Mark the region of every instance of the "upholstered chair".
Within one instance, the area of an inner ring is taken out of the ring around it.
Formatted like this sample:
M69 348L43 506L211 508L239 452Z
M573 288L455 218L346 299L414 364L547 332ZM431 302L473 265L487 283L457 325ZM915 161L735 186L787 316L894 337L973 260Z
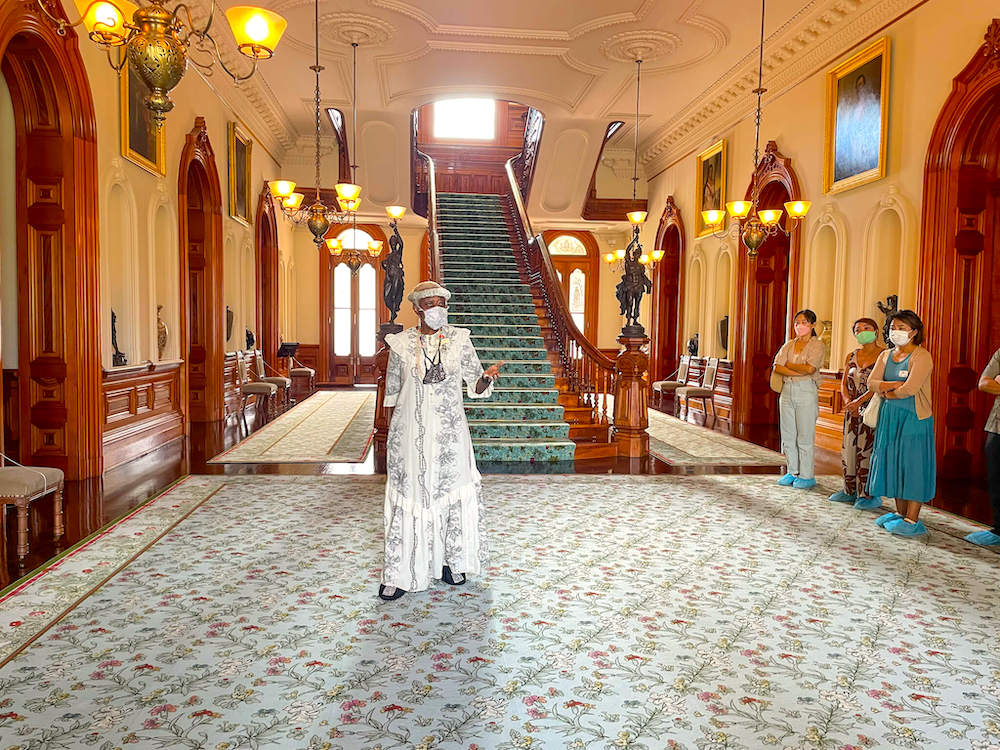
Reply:
M274 384L260 381L253 381L250 375L248 356L241 352L237 356L237 364L238 384L240 392L240 410L244 427L249 432L245 412L247 404L251 396L255 398L255 403L258 422L262 424L267 421L274 401L277 396L278 387Z

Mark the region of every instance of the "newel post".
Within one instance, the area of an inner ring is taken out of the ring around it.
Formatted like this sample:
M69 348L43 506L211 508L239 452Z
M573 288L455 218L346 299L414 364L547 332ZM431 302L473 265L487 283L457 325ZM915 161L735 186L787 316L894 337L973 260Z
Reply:
M385 474L387 464L387 441L389 426L389 419L387 409L383 406L386 387L386 378L390 353L390 348L385 342L385 336L394 333L400 333L403 329L403 325L389 323L381 325L378 332L376 342L378 347L374 362L377 376L376 405L375 411L373 444L375 472Z
M617 341L625 348L619 354L616 361L616 384L614 402L614 438L617 444L617 455L624 458L637 459L647 458L649 454L648 415L648 385L645 377L650 359L643 349L651 340L643 334L640 338L622 335Z

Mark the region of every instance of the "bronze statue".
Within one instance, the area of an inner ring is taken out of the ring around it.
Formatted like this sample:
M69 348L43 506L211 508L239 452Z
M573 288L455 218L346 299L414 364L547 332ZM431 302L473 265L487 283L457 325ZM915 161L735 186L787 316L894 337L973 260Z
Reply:
M381 267L385 273L383 288L383 294L384 302L391 314L389 323L394 325L403 298L404 288L403 248L404 244L395 221L391 223L393 232L388 241L391 250L381 263Z
M898 311L898 295L889 295L884 303L880 301L876 303L878 309L886 318L883 328L883 340L887 346L892 347L889 337L890 324L889 316Z
M644 294L652 289L651 281L646 274L645 266L638 261L642 250L639 240L639 230L636 226L633 238L626 249L624 261L624 270L620 282L616 288L616 296L620 304L620 314L626 318L626 324L622 330L622 334L627 337L640 337L646 335L643 326L638 323L641 301Z
M117 339L117 316L113 308L111 311L111 337L113 349L112 365L115 367L124 366L128 364L127 356L119 350Z

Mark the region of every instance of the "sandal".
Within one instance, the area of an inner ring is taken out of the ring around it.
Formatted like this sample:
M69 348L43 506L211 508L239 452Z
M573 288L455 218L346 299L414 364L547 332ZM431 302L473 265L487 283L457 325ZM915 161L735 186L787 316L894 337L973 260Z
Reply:
M407 591L394 587L389 587L387 588L393 589L393 594L386 594L387 586L384 585L380 585L378 596L385 601L393 601L402 597Z

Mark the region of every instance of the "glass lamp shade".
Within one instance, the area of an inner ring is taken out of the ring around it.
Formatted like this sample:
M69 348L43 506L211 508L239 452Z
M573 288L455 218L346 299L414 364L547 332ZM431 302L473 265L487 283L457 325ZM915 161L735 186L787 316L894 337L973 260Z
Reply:
M350 200L354 200L360 198L361 186L349 183L339 183L335 185L335 190L339 201Z
M733 201L726 204L726 209L731 216L738 219L746 218L749 213L752 206L751 202L747 201Z
M791 218L796 219L805 217L811 206L811 201L805 201L798 200L784 203L785 210Z
M628 221L633 225L637 226L644 223L648 214L646 211L633 211L627 213Z
M338 251L342 250L342 243L339 239L335 238L326 238L326 244L332 256L333 255L338 254Z
M616 256L614 252L610 252L603 256L603 258L608 264L612 264L616 261Z
M276 180L271 180L267 183L272 196L278 198L286 198L292 195L295 189L296 185L294 181L280 179Z
M639 263L643 265L648 265L650 262L650 257L649 255L645 253L641 255L639 259Z
M706 210L701 212L703 221L706 227L721 225L725 218L725 211L716 209Z
M137 6L126 0L117 0L116 4L104 0L98 0L90 2L86 0L76 0L76 6L81 15L85 27L91 39L96 43L107 46L121 46L127 41L130 31L125 24L130 23Z
M350 199L338 198L338 203L342 211L349 213L353 213L357 212L361 202L360 196L356 198Z
M626 252L624 248L620 248L615 251L615 257L619 260L624 259L625 255L625 251Z
M278 14L266 9L250 6L233 6L224 12L241 53L255 59L265 59L270 58L287 26L287 21Z
M759 220L766 226L771 226L777 224L780 220L783 214L782 209L762 209L757 212Z
M654 262L658 262L662 259L665 254L663 250L654 250L652 253L652 258Z
M401 218L405 215L407 209L403 206L394 205L386 207L386 213L391 220L397 220Z
M298 209L301 205L305 194L294 192L292 194L282 199L282 205L286 208L292 210Z
M368 243L368 250L369 254L373 257L378 257L382 250L383 246L383 242L380 240L370 240Z

